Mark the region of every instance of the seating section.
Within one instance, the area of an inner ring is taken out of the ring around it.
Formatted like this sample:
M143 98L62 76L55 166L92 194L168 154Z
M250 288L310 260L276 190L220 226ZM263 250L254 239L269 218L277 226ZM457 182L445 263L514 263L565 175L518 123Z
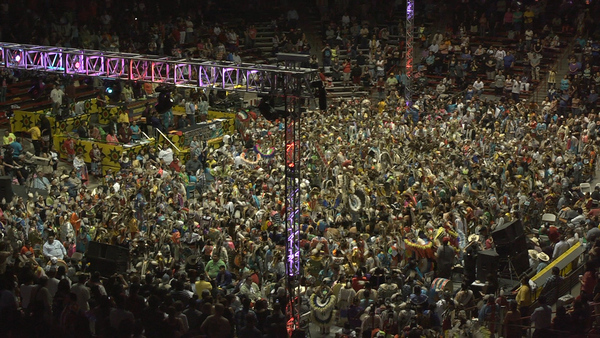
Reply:
M0 112L4 112L8 111L13 107L13 111L15 109L29 111L35 111L48 108L52 106L52 102L50 99L49 95L54 86L52 83L44 85L43 93L39 95L33 95L30 91L33 85L30 81L22 81L9 84L7 90L6 99L4 102L0 102ZM94 97L97 92L90 86L85 84L76 88L76 95L74 99L77 101ZM0 118L0 124L7 123L7 121L2 121Z

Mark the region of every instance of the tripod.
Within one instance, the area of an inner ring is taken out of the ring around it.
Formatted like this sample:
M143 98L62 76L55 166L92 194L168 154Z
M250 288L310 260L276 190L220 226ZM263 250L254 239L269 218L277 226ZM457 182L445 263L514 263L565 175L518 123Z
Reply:
M503 269L503 274L508 268L508 279L510 279L514 284L515 280L515 276L516 278L516 282L519 282L519 275L516 270L512 261L512 257L510 255L505 258L501 258L502 261L506 261L507 262L507 266Z

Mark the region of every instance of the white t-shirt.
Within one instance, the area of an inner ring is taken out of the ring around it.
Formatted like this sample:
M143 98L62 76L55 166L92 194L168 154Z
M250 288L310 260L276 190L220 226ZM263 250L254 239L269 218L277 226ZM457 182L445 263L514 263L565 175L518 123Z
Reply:
M473 88L476 90L482 90L484 87L484 83L481 81L476 81L475 83L474 81Z
M56 88L55 88L51 91L50 95L51 99L53 102L53 103L57 103L61 105L62 105L62 100L65 93L60 89Z
M77 302L81 311L89 311L89 306L88 301L91 297L90 295L90 291L85 285L78 283L71 287L71 292L77 295Z
M173 150L169 148L165 148L159 152L158 158L164 161L166 165L170 165L173 160Z
M505 56L506 56L506 52L503 50L497 50L495 54L495 58L499 61L503 61Z

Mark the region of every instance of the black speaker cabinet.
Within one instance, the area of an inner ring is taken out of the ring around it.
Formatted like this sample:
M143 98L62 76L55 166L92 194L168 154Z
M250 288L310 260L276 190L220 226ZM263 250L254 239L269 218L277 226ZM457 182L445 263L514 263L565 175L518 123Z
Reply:
M501 226L496 228L491 234L494 241L496 245L501 244L509 244L517 238L524 235L523 227L520 220L516 220L511 222L505 223Z
M129 249L121 247L98 242L90 241L86 255L88 262L90 262L90 271L99 271L102 276L109 276L115 273L126 273L128 268L129 254Z
M525 235L522 235L515 238L509 243L501 243L503 242L497 243L495 242L497 252L500 256L505 257L511 256L516 256L524 252L527 252L527 241Z
M477 258L477 279L482 282L485 282L488 274L496 274L498 270L500 257L496 251L497 250L486 250L482 251L479 251Z
M87 251L85 254L87 258L104 258L104 257L106 253L106 247L107 245L103 243L92 241L90 241L88 245Z

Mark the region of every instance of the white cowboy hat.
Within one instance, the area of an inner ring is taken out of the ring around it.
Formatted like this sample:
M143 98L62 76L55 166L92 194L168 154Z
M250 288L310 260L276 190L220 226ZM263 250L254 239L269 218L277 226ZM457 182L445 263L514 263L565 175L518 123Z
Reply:
M479 241L480 238L479 235L475 234L472 234L468 236L468 242Z
M540 253L538 253L538 259L543 262L548 262L550 259L548 255L542 252Z
M532 259L537 260L539 259L539 255L537 251L535 250L529 249L531 250L528 250L529 257Z

